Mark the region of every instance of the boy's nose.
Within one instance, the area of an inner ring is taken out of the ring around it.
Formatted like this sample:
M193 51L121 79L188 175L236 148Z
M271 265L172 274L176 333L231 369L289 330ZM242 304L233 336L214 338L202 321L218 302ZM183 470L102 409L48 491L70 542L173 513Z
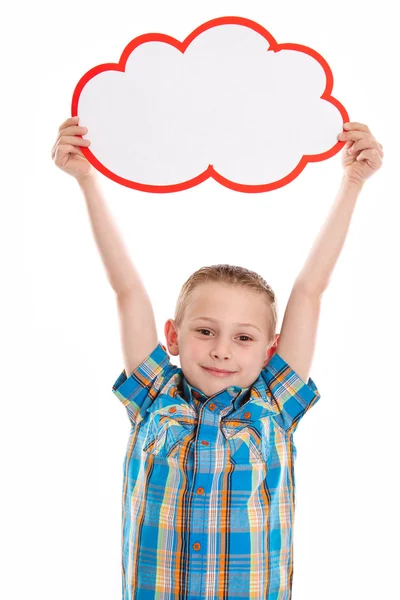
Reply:
M226 348L220 348L222 349L217 349L212 353L214 358L217 359L224 360L228 358L231 358L231 352Z

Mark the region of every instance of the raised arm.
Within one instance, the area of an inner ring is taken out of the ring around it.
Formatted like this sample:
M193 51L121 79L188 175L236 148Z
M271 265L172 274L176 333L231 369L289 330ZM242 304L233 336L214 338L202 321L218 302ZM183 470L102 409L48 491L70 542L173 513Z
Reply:
M322 295L328 286L335 266L340 255L346 239L358 197L366 180L381 167L383 155L382 145L373 137L367 126L359 123L349 123L344 127L348 130L339 134L337 138L347 142L342 153L342 162L344 173L338 194L324 225L318 235L303 268L297 278L287 305L276 351L307 384L315 348Z
M157 347L158 339L154 315L150 299L138 272L129 256L113 217L108 208L100 186L97 173L79 150L79 146L88 146L90 142L79 137L87 132L78 126L77 117L68 119L60 126L58 136L52 150L52 156L57 166L70 175L76 178L85 199L94 239L100 254L109 282L115 293L120 322L120 331L124 364L127 377Z
M133 262L129 256L116 223L106 204L96 172L78 181L85 198L94 238L105 268L109 283L115 292L120 325L120 335L125 369L127 378L138 365L154 350L158 343L158 339L154 314L151 302L141 278Z

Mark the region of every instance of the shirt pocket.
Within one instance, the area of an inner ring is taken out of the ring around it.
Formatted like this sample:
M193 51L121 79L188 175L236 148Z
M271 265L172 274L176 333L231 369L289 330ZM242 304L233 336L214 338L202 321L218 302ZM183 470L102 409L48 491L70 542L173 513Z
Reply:
M173 404L165 405L165 401L161 403L156 401L145 411L148 413L146 425L147 428L142 449L144 453L166 458L173 457L179 457L181 451L187 444L191 440L195 437L197 426L197 420L194 413L191 408L186 405Z
M230 459L233 464L256 464L265 463L267 459L268 450L265 438L262 434L262 427L259 422L253 423L242 419L230 420L221 420L221 430L228 446Z

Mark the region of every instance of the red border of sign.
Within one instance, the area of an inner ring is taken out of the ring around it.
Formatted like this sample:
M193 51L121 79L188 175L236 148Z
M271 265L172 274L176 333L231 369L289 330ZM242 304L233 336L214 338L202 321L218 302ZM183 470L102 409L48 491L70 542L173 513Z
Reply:
M331 95L333 87L333 76L329 65L321 55L309 47L293 43L279 44L267 30L257 23L246 18L230 16L217 18L204 23L196 29L182 42L164 34L156 33L150 33L142 35L134 39L125 47L118 64L110 63L99 65L89 70L80 80L74 90L71 107L71 117L78 116L79 97L84 87L89 80L103 71L110 70L124 72L126 63L133 50L142 44L157 41L167 43L184 53L192 41L203 32L213 27L229 24L239 24L250 28L262 35L270 44L268 51L294 50L306 53L319 62L325 71L327 84L324 92L321 98L327 100L337 107L343 118L343 123L350 121L348 113L341 103ZM250 193L256 193L270 191L285 186L296 178L303 170L309 162L317 162L325 160L333 156L339 152L345 143L338 141L329 151L315 155L304 155L294 170L282 179L269 184L259 185L244 185L233 182L220 175L211 165L197 177L182 183L164 186L157 186L133 182L117 175L106 168L94 155L89 148L81 147L81 151L88 160L96 169L109 178L122 185L141 191L156 193L167 193L185 190L195 186L210 178L230 189L241 192Z

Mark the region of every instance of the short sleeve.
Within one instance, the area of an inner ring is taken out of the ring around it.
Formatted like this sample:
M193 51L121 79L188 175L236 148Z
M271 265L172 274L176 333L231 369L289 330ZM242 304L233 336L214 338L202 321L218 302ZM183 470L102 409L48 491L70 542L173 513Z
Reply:
M127 410L129 418L133 425L138 425L147 409L155 399L174 368L170 361L169 357L164 346L159 342L157 346L145 360L127 377L125 369L121 373L113 385L112 390L116 397L120 400Z
M298 423L303 416L320 398L320 394L313 380L309 378L306 384L279 354L275 353L267 364L262 373L267 385L267 388L271 394L271 399L277 409L275 417L273 417L280 428L292 434L297 427Z

